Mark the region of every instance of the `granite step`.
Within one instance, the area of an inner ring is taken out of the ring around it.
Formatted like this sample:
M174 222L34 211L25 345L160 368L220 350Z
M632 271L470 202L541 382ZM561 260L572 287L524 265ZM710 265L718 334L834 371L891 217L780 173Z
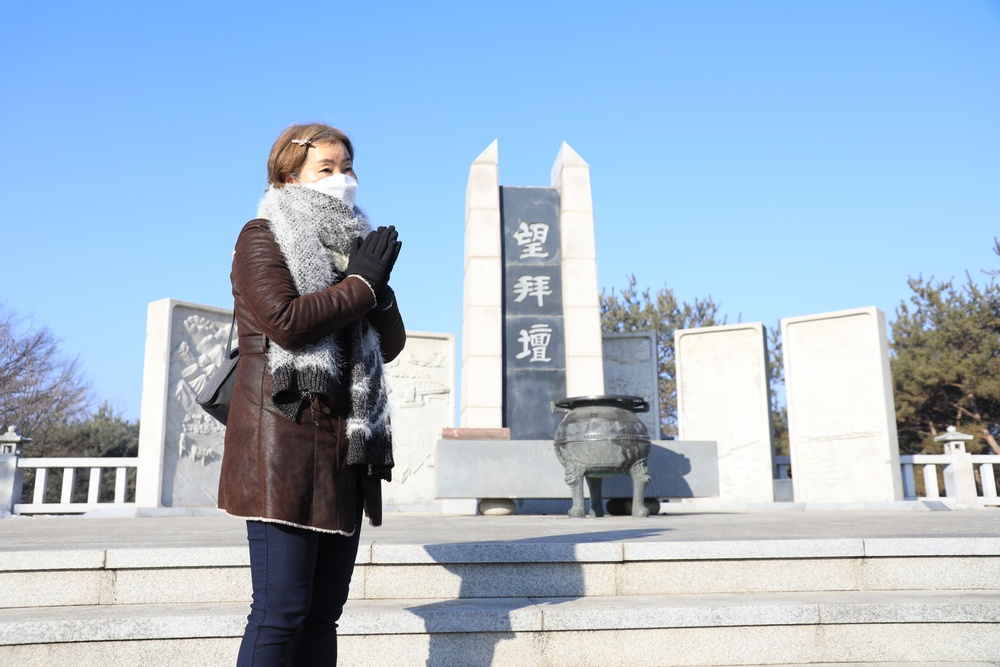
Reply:
M351 591L352 599L393 599L403 590L412 598L441 598L553 597L754 593L769 592L912 590L1000 590L1000 540L970 538L947 540L778 540L710 542L582 543L407 544L373 545L359 553ZM130 604L239 602L249 600L251 589L246 547L189 547L7 552L0 561L0 608Z
M593 598L527 598L357 600L350 604L340 625L342 664L370 664L370 655L388 652L397 666L528 665L632 666L657 665L719 665L908 662L1000 662L1000 601L994 591L888 591L603 597ZM0 664L149 665L172 664L231 664L248 612L245 602L206 604L104 605L0 610Z

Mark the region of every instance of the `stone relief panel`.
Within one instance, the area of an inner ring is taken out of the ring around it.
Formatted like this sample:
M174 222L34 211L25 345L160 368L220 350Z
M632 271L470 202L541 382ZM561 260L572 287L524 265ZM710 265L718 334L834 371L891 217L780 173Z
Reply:
M224 450L224 427L205 413L195 402L196 396L223 361L232 321L231 311L174 301L169 316L169 338L162 349L166 352L167 385L163 414L162 471L161 505L167 507L212 507L216 505L218 482ZM385 504L402 509L435 510L434 452L441 430L454 425L454 336L449 334L408 333L407 345L400 356L386 367L392 417L396 465L392 482L383 486ZM151 426L156 418L147 420Z
M659 439L659 405L658 370L655 334L650 331L624 334L603 334L603 345L605 394L639 396L649 401L650 407L649 412L638 414L654 439Z
M454 425L455 355L454 336L450 334L433 334L408 332L406 346L401 355L386 367L392 416L395 465L392 482L383 486L384 503L400 509L429 510L436 508L434 459L435 447L442 429Z
M221 460L224 450L224 426L204 413L194 399L215 370L221 365L226 349L232 320L231 315L217 309L201 309L177 304L172 311L164 455L163 502L165 506L184 507L215 506Z

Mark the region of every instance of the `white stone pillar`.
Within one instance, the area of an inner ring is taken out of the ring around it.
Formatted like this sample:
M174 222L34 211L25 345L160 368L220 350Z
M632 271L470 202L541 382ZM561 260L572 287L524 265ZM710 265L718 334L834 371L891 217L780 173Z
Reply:
M566 336L566 377L567 397L604 394L603 358L593 212L589 166L567 143L563 142L551 171L551 186L560 192L560 228L562 264L563 308Z
M503 366L502 265L497 140L493 141L472 163L467 184L466 205L461 400L460 422L463 427L498 428L503 427Z
M903 496L885 317L876 307L864 308L783 319L781 323L790 444L791 471L796 502L815 503L846 502L880 502L901 500Z
M162 506L162 492L164 457L167 423L168 393L170 358L172 299L162 299L148 304L141 408L136 489L136 505L143 508L155 508Z
M674 331L675 342L679 439L685 441L716 441L718 445L720 500L740 502L774 502L774 449L767 374L765 332L761 322Z

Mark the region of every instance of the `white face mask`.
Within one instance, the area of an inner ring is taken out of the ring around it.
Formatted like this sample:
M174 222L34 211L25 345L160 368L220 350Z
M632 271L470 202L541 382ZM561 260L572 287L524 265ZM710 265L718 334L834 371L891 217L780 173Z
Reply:
M312 183L303 184L303 186L339 199L345 203L349 208L353 209L357 191L357 180L345 174L335 174Z

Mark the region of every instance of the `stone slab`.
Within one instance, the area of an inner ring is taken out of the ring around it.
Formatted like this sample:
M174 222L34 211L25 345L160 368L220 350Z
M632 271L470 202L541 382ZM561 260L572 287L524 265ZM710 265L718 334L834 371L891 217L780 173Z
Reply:
M862 578L860 559L844 558L820 558L790 559L773 559L637 561L628 561L619 568L617 584L619 595L675 595L856 590Z
M105 564L106 569L124 569L182 567L195 567L209 563L215 566L249 566L249 555L246 545L228 547L172 548L166 547L152 548L108 549Z
M492 542L469 542L453 544L416 544L410 545L376 544L372 546L372 564L439 564L462 563L541 563L562 562L577 563L600 562L620 562L624 559L622 543L617 541L590 543L554 542L509 542L496 541Z
M70 548L63 550L54 549L42 551L27 550L23 551L5 551L0 559L0 572L11 571L84 569L103 568L105 561L105 551L98 549L74 549Z
M570 498L570 491L564 480L565 472L555 456L551 440L510 441L506 442L441 440L437 446L438 497L446 498ZM655 441L646 462L652 478L645 492L648 497L676 497L713 496L718 494L718 476L715 445L711 442ZM604 478L603 489L605 498L631 497L631 479L626 476Z
M455 335L408 331L406 345L400 356L386 366L393 435L394 458L393 481L382 485L383 502L387 509L436 510L434 458L435 445L443 428L454 426L455 404Z
M808 503L894 501L902 500L903 495L885 317L877 308L872 307L785 319L781 320L792 474L795 500Z
M879 538L870 538L865 540L865 555L870 557L889 556L995 556L1000 555L1000 538L992 537L982 537L972 540L949 537L926 536L921 539Z
M0 610L0 645L93 641L120 641L125 640L205 637L229 637L242 635L246 622L247 603L185 604L180 605L140 604L126 606L108 605L55 607L12 610Z
M219 473L224 450L224 427L195 404L195 397L223 361L232 322L232 311L169 299L149 303L147 327L139 451L139 474L137 480L137 504L148 507L168 506L173 507L215 506Z
M656 334L652 332L635 332L616 334L603 333L604 394L638 396L646 400L650 407L647 413L637 413L649 432L651 439L658 439L661 434L659 419L659 405L658 364L656 340Z
M239 648L240 638L228 637L224 638L214 638L159 640L86 642L0 646L0 664L22 667L84 666L117 667L177 667L181 665L218 666L233 664Z
M407 597L446 599L451 598L612 596L616 594L616 563L527 563L513 563L422 565L396 565L389 567L370 566L366 571L364 593L365 599L391 599L399 597L401 589L405 589Z
M608 516L598 520L570 521L564 516L515 516L497 517L400 514L389 516L380 528L363 525L358 563L369 555L373 545L436 545L499 542L578 544L583 545L608 542L639 543L736 542L839 539L900 540L896 549L914 551L929 539L944 539L935 548L956 551L960 548L993 549L1000 530L1000 512L988 510L955 510L939 512L888 511L774 511L765 509L739 512L699 511L679 501L662 504L673 509L667 514L642 519ZM22 558L22 554L63 551L100 552L113 549L246 547L246 521L226 515L205 516L91 519L74 516L45 516L0 518L0 538L4 558Z
M761 322L674 331L676 363L679 438L683 440L711 440L718 442L720 488L719 501L769 502L774 500L775 461L767 368L766 335Z
M858 558L864 556L864 543L862 539L786 540L711 541L683 542L630 543L624 544L624 558L629 561L650 560L657 561L674 560L721 559L760 559L817 558Z
M872 631L878 625L896 626L940 624L989 626L1000 621L1000 605L993 591L867 592L828 592L697 595L660 595L533 598L525 597L431 600L424 599L356 600L346 607L338 635L381 635L417 633L471 633L591 630L595 631L618 631L639 629L700 627L839 626L856 623ZM239 636L244 631L246 603L218 603L214 604L108 605L0 610L0 645ZM975 657L966 653L958 659ZM1000 649L1000 637L993 644Z
M148 508L197 511L215 507L226 429L195 404L195 396L223 359L233 311L164 298L149 305L137 487L137 502L140 511ZM408 331L406 348L386 369L394 434L395 461L394 482L383 485L383 500L387 509L437 510L434 492L434 447L442 428L453 426L455 410L455 335Z
M113 579L111 573L98 570L61 570L53 571L0 572L0 608L39 607L48 607L66 605L93 605L100 604L108 599Z

